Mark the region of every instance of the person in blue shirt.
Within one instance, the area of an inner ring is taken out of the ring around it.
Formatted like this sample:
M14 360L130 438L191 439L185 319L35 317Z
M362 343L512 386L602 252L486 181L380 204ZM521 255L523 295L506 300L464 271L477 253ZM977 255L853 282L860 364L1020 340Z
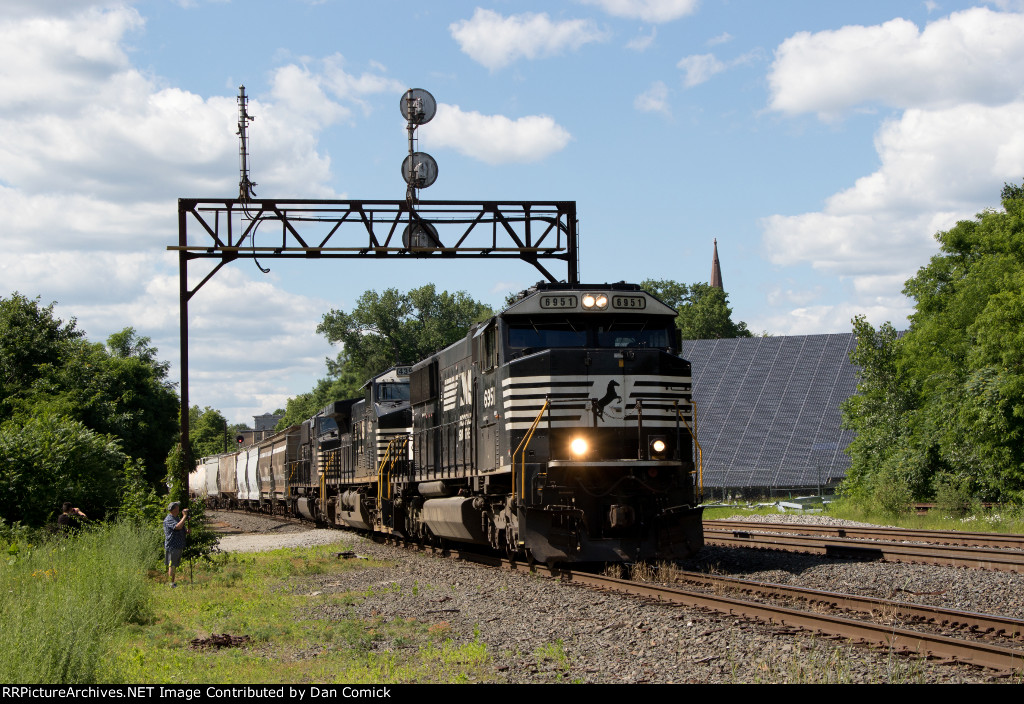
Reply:
M169 513L163 521L164 534L165 558L168 569L168 578L172 588L176 587L175 576L176 569L180 562L188 531L187 525L188 509L181 510L179 502L172 502L168 508Z

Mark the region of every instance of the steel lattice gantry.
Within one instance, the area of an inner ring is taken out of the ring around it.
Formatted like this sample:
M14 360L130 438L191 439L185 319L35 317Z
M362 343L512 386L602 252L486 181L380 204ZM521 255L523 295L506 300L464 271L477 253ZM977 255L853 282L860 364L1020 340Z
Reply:
M535 266L548 281L559 281L541 262L553 260L567 263L567 283L578 284L578 260L576 206L574 201L478 201L332 200L181 198L178 202L178 244L167 248L179 254L180 325L181 329L181 407L182 485L186 488L192 459L188 436L188 300L225 265L237 259L299 259L434 258L519 259ZM194 288L188 288L188 261L199 259L213 260L216 264Z

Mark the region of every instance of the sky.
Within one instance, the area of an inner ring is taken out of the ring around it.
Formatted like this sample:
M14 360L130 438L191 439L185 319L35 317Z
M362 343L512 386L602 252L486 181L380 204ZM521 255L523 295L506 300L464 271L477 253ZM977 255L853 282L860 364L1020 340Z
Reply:
M420 149L435 156L440 177L420 198L444 200L575 200L579 219L580 277L590 283L671 279L687 283L709 280L715 238L734 319L773 335L848 332L855 314L905 329L911 306L902 284L938 251L933 235L987 208L998 208L1001 186L1024 180L1024 2L752 0L570 0L566 2L347 2L340 0L189 0L171 1L5 0L0 13L0 293L38 297L97 341L128 326L150 338L179 380L179 327L177 243L177 198L238 196L237 91L243 83L249 96L251 176L262 198L402 199L406 189L399 170L408 147L399 101L406 88L426 88L438 102L437 117L419 129ZM325 375L324 359L337 353L315 329L329 309L350 310L363 291L436 285L495 306L542 277L524 262L295 261L233 262L212 278L189 303L191 403L219 409L234 423L275 409ZM207 272L193 264L191 286Z

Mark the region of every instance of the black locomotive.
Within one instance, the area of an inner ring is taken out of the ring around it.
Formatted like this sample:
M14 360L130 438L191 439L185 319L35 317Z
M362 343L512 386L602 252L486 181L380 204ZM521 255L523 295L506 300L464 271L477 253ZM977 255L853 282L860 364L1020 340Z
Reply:
M500 314L473 327L465 338L410 367L395 367L366 382L363 398L335 402L301 425L290 428L247 450L204 460L197 469L194 486L213 501L299 515L324 524L345 525L413 541L471 543L548 563L677 559L695 554L703 545L698 473L694 453L690 363L681 358L674 311L634 284L605 285L538 284Z

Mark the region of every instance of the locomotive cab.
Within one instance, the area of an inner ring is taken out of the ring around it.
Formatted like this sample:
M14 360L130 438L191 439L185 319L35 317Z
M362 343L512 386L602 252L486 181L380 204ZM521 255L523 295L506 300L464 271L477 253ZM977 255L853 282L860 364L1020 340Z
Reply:
M505 351L509 360L503 384L503 398L508 416L509 462L516 486L519 541L537 560L553 562L612 561L679 558L691 555L702 547L701 512L697 505L692 433L692 389L689 363L676 355L680 345L674 311L633 285L608 287L545 287L504 312Z

